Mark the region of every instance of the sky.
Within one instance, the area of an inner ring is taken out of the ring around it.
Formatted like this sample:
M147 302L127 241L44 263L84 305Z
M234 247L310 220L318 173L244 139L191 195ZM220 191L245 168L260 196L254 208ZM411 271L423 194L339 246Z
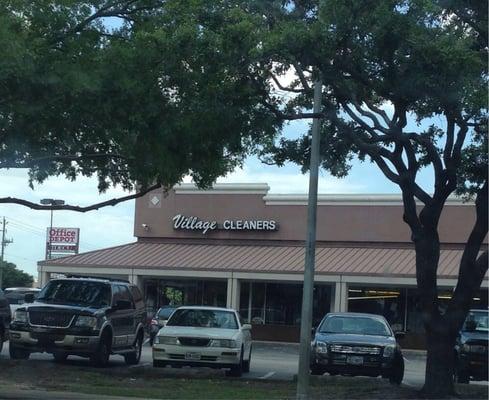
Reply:
M130 201L85 213L80 213L69 211L55 211L53 227L80 227L80 253L135 241L133 234L134 210L134 201ZM0 218L4 216L7 221L7 238L14 241L5 248L5 260L14 263L21 269L37 277L37 262L44 259L46 230L50 222L50 211L32 210L24 206L8 204L0 204ZM75 205L88 205L108 199L128 194L120 189L112 189L100 195L97 190L97 182L95 178L79 178L74 183L59 177L51 178L41 185L36 185L33 191L28 185L27 170L17 170L0 170L0 197L12 196L29 200L37 203L43 198L63 199L67 203ZM289 164L281 168L262 164L255 158L249 158L241 168L217 181L221 182L266 183L270 186L270 193L308 193L308 174L302 174L299 167ZM348 177L341 179L333 178L324 171L320 172L318 191L325 194L364 193L399 193L399 188L386 179L374 165L368 162L362 163L356 161ZM286 136L291 137L303 134L307 129L307 122L292 122L284 131ZM428 170L420 175L424 186L429 187L431 180Z

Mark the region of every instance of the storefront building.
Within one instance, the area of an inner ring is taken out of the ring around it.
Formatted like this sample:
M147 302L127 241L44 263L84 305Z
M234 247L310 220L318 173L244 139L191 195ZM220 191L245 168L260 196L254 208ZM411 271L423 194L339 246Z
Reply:
M298 341L299 336L306 229L307 195L270 195L266 184L218 184L212 190L201 191L190 185L182 185L167 193L154 191L136 201L134 234L138 241L129 244L42 262L38 264L40 283L45 284L54 274L104 276L130 280L143 290L149 314L165 305L206 305L231 307L240 311L241 317L253 325L254 339L285 341ZM415 279L415 255L407 225L402 220L402 207L400 195L319 195L313 319L316 324L330 311L347 311L370 312L384 315L395 329L407 331L403 346L408 347L423 347L423 332ZM441 255L438 276L440 308L444 307L455 285L464 242L468 236L475 217L473 205L453 199L448 201L440 223ZM488 281L486 276L479 293L473 300L473 307L488 308Z

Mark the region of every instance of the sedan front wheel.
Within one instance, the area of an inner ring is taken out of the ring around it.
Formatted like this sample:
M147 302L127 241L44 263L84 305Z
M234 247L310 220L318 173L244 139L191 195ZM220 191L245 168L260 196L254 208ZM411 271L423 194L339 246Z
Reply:
M229 376L236 377L241 377L243 372L243 363L244 365L243 359L243 355L244 349L242 349L239 363L232 367L231 368L229 372Z

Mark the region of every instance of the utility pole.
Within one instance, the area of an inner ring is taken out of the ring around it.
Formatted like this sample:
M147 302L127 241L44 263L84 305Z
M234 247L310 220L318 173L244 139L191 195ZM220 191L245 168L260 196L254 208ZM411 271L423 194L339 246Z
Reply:
M303 291L300 338L299 360L297 386L297 400L305 400L309 398L310 364L310 351L312 324L315 257L316 237L316 223L318 182L320 147L320 118L314 118L312 125L312 133L310 163L310 172L308 202L307 229ZM322 92L322 81L318 78L314 84L314 96L313 111L316 115L321 110Z
M6 245L13 242L13 240L11 239L7 239L5 238L6 232L6 225L7 223L5 217L3 217L2 222L2 237L0 245L0 289L2 288L3 284L3 274L4 254L4 250Z

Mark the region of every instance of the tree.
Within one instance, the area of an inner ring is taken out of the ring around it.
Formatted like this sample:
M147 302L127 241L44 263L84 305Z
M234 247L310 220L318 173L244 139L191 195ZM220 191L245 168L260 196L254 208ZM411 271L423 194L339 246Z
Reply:
M263 86L264 100L283 119L295 119L307 116L304 110L311 108L311 77L320 75L324 84L322 143L323 166L337 176L346 175L353 155L374 162L387 178L401 188L404 207L404 221L410 228L416 255L416 277L421 300L428 352L425 384L423 390L427 396L444 396L453 393L454 344L475 293L479 288L488 267L487 247L484 243L488 229L487 44L487 7L478 1L395 1L363 1L326 0L312 1L272 2L277 7L260 10L267 17L263 32L263 74L256 79ZM438 225L447 198L453 194L475 198L476 219L463 251L457 285L447 310L442 315L438 307L437 275L440 253ZM292 160L308 168L309 136L296 140L282 140L263 152L270 154L266 161L279 164ZM429 168L433 172L434 186L429 192L419 184L418 175L421 168ZM292 95L277 104L271 93L270 81ZM298 78L288 84L280 83L280 75L291 68ZM408 126L409 119L418 122L413 129ZM422 125L427 120L431 121L429 128Z
M23 271L19 270L15 264L8 262L0 263L0 268L2 268L3 280L2 289L10 287L31 287L34 281L33 277L29 274Z
M0 199L0 203L17 203L36 209L67 209L77 211L87 211L139 196L157 187L170 188L190 174L199 186L206 186L241 164L245 156L258 141L274 135L281 123L265 106L257 106L256 94L246 82L248 61L243 59L240 64L231 61L233 44L239 32L235 26L225 34L201 33L195 21L190 18L186 21L170 20L177 13L167 14L178 3L162 8L165 2L153 0L30 1L24 0L6 0L0 10L0 44L3 49L0 67L0 169L29 168L30 185L43 182L47 177L60 175L74 181L77 176L97 176L100 193L115 185L138 193L86 207L66 206L43 206L25 200L8 197Z
M33 182L41 182L48 176L62 174L73 180L77 175L98 175L100 191L115 183L132 190L138 182L143 194L154 183L168 187L190 172L198 183L204 186L241 163L246 155L254 151L266 161L280 165L290 160L308 167L309 138L275 140L284 121L322 117L322 166L336 176L347 175L352 158L373 162L402 192L405 222L409 225L416 254L416 273L427 337L428 353L424 392L430 396L444 396L453 392L453 345L474 295L487 271L488 255L484 239L488 233L487 150L487 8L479 0L252 0L245 2L234 0L139 0L45 1L10 0L0 13L0 44L8 50L0 65L0 168L29 167ZM439 312L436 281L440 250L438 224L447 198L453 193L475 199L476 220L463 252L457 286L445 314ZM312 96L311 83L319 74L324 85L321 113L311 113ZM428 191L419 184L419 171L427 167L434 176L434 186ZM125 22L111 30L101 22L105 17L117 17Z

